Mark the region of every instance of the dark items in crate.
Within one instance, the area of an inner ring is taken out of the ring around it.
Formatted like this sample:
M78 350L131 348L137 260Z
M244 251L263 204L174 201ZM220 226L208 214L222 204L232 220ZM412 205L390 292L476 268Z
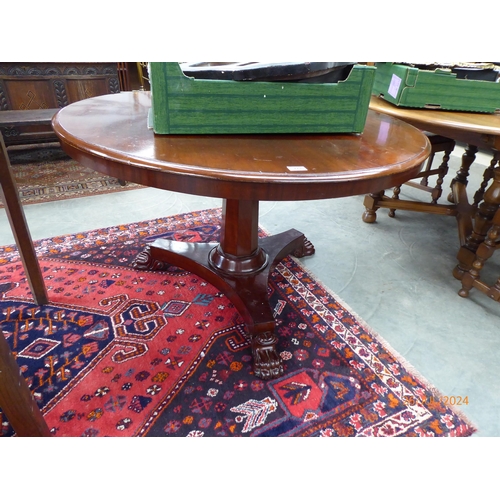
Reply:
M336 83L346 79L355 63L351 62L276 62L272 63L254 62L194 62L180 64L181 69L186 76L202 79L245 81L257 81L311 83Z

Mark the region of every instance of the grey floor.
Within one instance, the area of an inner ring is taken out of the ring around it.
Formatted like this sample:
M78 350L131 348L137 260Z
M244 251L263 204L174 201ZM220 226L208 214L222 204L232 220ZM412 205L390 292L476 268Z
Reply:
M500 338L499 331L500 305L473 289L469 299L458 297L459 283L452 275L459 243L456 220L450 217L399 211L394 219L387 217L387 210L379 209L376 224L362 223L363 195L350 198L299 202L263 202L260 206L260 222L262 227L275 234L293 227L303 232L316 247L315 255L303 259L304 265L374 330L424 378L444 395L467 397L469 404L456 407L478 427L477 436L500 436ZM145 188L121 193L25 206L25 211L33 239L37 239L219 206L220 200ZM479 154L472 168L469 184L472 194L479 184L484 167L489 164L490 156ZM4 209L0 209L0 246L14 242ZM463 149L457 147L450 163L451 168L445 186L459 166ZM497 256L487 266L493 282L500 274ZM420 199L425 194L415 189L410 196Z

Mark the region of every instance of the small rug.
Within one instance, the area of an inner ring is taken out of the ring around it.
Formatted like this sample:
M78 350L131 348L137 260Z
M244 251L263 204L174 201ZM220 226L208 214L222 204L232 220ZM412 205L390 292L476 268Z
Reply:
M128 182L122 187L119 180L100 173L84 166L73 160L64 153L60 147L20 150L9 150L9 156L21 201L23 205L68 199L141 188L144 186ZM4 207L1 201L0 207Z
M267 382L253 376L250 342L238 311L222 293L199 277L175 267L159 272L135 270L130 264L144 246L158 237L194 242L218 239L221 210L214 209L42 240L36 246L51 302L43 306L35 306L15 246L0 248L0 325L54 436L318 436L469 436L476 430L460 412L444 403L438 391L429 385L373 331L292 257L283 258L272 274L269 284L269 300L276 319L284 376ZM9 437L14 433L2 415L2 434Z

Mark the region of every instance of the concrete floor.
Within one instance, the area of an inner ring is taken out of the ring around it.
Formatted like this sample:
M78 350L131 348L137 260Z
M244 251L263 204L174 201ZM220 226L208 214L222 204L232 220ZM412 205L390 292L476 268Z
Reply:
M500 305L474 289L467 300L457 296L460 284L452 275L459 245L456 220L452 217L398 211L395 219L387 217L387 210L379 209L376 224L362 223L363 195L350 198L299 202L262 202L260 206L260 222L262 227L274 234L294 227L303 232L316 248L315 255L303 259L303 263L314 275L367 323L424 378L444 395L468 397L468 405L456 407L478 427L477 436L500 436L500 337L498 329L500 313ZM25 206L25 211L33 239L38 239L220 206L220 199L199 197L146 188L127 192ZM469 185L472 194L481 181L481 174L491 158L480 153L471 170ZM0 246L14 242L4 209L0 209ZM445 182L446 188L459 165L463 149L457 147L450 161L450 172ZM495 257L487 264L493 281L500 275L499 257ZM428 200L425 193L412 189L406 189L414 198Z

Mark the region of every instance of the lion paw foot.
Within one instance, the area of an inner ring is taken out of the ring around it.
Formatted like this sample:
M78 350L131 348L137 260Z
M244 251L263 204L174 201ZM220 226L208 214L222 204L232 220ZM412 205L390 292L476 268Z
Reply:
M281 361L281 359L276 350L277 339L275 335L268 332L255 337L252 343L254 373L258 377L265 380L273 379L278 377L283 374L283 367Z
M306 238L304 237L302 246L296 249L293 253L295 257L299 258L312 255L315 253L315 248L313 244Z
M140 270L160 271L165 269L170 266L166 263L153 258L151 254L151 249L148 245L144 250L137 255L131 264L133 268Z

